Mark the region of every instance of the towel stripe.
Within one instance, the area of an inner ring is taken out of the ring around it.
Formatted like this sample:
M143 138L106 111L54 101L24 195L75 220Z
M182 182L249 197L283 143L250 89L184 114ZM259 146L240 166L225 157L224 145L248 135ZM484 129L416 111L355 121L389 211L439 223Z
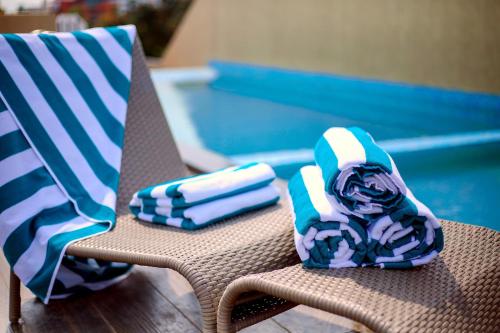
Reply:
M56 136L60 139L52 141L56 128L52 130L52 135L48 134L44 127L45 124L50 129L57 120L45 118L51 115L45 112L39 119L31 107L15 84L9 71L0 62L0 75L3 79L0 82L0 88L4 95L10 95L9 101L11 104L11 108L16 110L16 116L23 118L24 133L29 133L29 137L34 137L37 139L33 143L43 156L46 161L55 171L70 196L75 199L79 209L87 215L92 216L98 216L98 219L108 220L113 218L114 214L112 210L107 208L113 207L114 203L104 202L104 206L98 204L103 194L109 191L100 189L95 185L101 183L89 168L87 161L83 160L82 156L76 152L74 148L70 151L70 145L74 146L70 140L61 141L61 136L67 134L63 129L59 128L59 132ZM86 184L94 184L93 193L89 193L82 183L80 179L84 179ZM21 67L14 71L11 66L12 75L19 78L22 74L19 73L25 70ZM73 160L66 160L62 154L73 157ZM0 52L3 52L2 43L0 43ZM32 100L38 96L30 96ZM44 120L42 124L39 120ZM81 169L86 166L86 170Z
M72 33L80 44L85 48L99 66L101 70L109 82L113 82L113 89L122 97L124 101L128 101L129 87L130 83L128 78L121 72L108 56L102 45L92 36L84 32L78 31ZM109 40L105 41L109 43Z
M49 209L63 204L67 202L67 198L62 195L56 185L38 188L38 189L35 193L7 209L0 214L0 222L2 225L3 234L0 234L0 247L3 247L10 236L9 235L17 229L24 223L46 209Z
M4 160L11 155L14 155L22 152L30 148L29 144L27 142L22 134L20 130L17 130L1 136L0 137L0 160Z
M17 178L22 176L38 168L42 167L42 164L31 149L30 149L8 157L0 161L0 170L5 170L0 173L0 186L3 186Z
M106 29L107 30L108 30L113 38L115 38L116 41L130 56L132 52L132 42L130 38L129 37L128 32L123 28L115 27L111 27Z
M19 203L32 195L42 187L54 185L53 179L46 177L46 171L41 167L11 181L3 186L0 191L0 212L4 212L8 208ZM35 183L38 187L31 185Z
M112 35L108 29L100 28L95 28L85 32L93 37L98 41L101 39L105 39L107 41L104 43L99 43L109 59L123 75L128 81L131 70L131 62L123 62L119 60L123 58L130 57L131 47L129 52L126 52L120 43L118 43L116 35ZM114 30L121 35L126 33L119 29ZM124 36L127 40L128 40L128 36Z
M68 142L72 141L76 147L87 159L90 165L95 165L93 172L105 184L107 175L116 179L120 161L110 161L115 168L113 170L104 158L108 153L120 156L120 150L113 144L109 144L107 136L100 135L95 127L99 128L98 123L84 114L90 111L82 105L75 105L71 108L66 101L71 99L74 103L78 96L72 93L67 77L61 71L60 67L47 50L43 50L40 46L45 44L40 42L37 36L27 36L30 47L22 38L16 35L6 35L6 39L19 61L18 65L25 67L27 75L22 78L14 78L18 86L32 87L29 93L38 95L38 108L42 104L44 108L43 112L47 114L47 121L53 120L52 126L59 126L58 132L68 137ZM99 149L94 142L100 142L103 148ZM52 76L58 76L51 80L48 73L49 69ZM38 49L35 55L32 49ZM44 128L50 128L46 122ZM110 147L117 148L111 152ZM39 116L41 112L35 110ZM44 67L40 62L44 61ZM106 146L108 151L103 150Z
M389 155L381 148L376 144L371 136L366 132L360 128L356 127L351 127L346 130L349 130L359 142L365 151L366 161L386 167L387 172L392 173L392 164Z
M37 272L43 267L47 251L47 247L50 239L54 235L72 231L87 227L94 224L93 222L86 222L83 217L73 215L71 220L62 221L59 223L42 227L38 229L34 239L35 239L19 258L13 268L20 279L24 281L31 281Z
M366 161L366 157L365 150L363 146L352 132L345 128L332 128L327 131L323 135L333 151L337 160L337 167L340 169L354 160L362 162Z
M110 139L118 146L123 142L123 133L124 131L123 124L116 119L104 103L101 97L92 83L86 72L78 65L58 38L52 35L43 34L38 36L45 44L54 57L64 70L80 93L84 100L99 122Z
M339 213L333 205L333 201L329 197L323 190L324 186L321 176L321 169L314 167L308 167L300 169L301 178L297 180L297 186L303 189L305 203L310 204L319 216L318 219L325 221L329 221L348 222L348 218L344 215ZM299 232L305 230L300 228L299 228Z
M0 110L0 123L2 123L3 124L0 130L0 136L7 134L13 131L17 130L17 128L16 124L12 121L10 116L8 112L5 112L8 110ZM2 105L1 104L0 108L4 106Z
M94 59L88 52L76 39L73 35L69 34L70 35L59 36L55 36L68 52L77 65L82 68L91 80L96 91L107 108L117 120L124 126L125 124L125 112L127 105L126 101L119 95L114 87L113 88L114 81L108 81L108 79Z
M35 274L27 285L27 287L37 295L44 295L48 293L51 286L46 284L47 279L53 283L55 276L54 276L48 272L53 272L59 265L62 251L57 251L57 249L63 248L75 240L81 239L107 231L108 227L102 224L92 224L72 231L67 231L56 235L50 239L46 248L47 250L44 262L41 269ZM47 302L48 298L44 298L44 302Z
M129 39L130 45L131 47L135 38L136 32L136 30L134 26L130 25L125 25L127 26L121 26L115 27L121 30L125 31ZM114 32L113 29L108 27L107 29L112 29L110 30L114 36ZM132 54L132 48L130 48L130 49L129 53Z
M45 209L39 212L37 212L36 217L31 217L19 225L8 237L3 246L4 253L10 264L15 265L21 256L26 251L36 238L36 234L40 228L65 222L75 218L75 214L73 206L67 199L62 196L57 196L65 201L63 204Z

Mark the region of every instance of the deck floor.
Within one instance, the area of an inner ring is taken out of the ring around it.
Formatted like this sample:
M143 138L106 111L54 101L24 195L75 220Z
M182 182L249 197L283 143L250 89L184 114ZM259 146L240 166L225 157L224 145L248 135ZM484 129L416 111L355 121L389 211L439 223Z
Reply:
M9 270L3 254L0 257L0 332L27 332L31 333L58 332L91 332L95 333L106 332L201 332L201 319L199 305L188 282L177 273L171 270L136 266L130 277L117 285L106 290L89 295L61 301L53 301L47 307L37 300L24 286L22 292L23 304L22 308L23 316L22 326L8 327L8 292ZM303 306L298 307L243 330L244 333L327 332L368 332L370 331L358 323L318 310Z

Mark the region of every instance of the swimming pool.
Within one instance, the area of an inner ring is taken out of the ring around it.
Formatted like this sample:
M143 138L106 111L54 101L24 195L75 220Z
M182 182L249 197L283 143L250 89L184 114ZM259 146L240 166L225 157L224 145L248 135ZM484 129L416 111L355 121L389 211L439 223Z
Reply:
M236 163L263 161L270 163L281 177L288 178L302 166L312 162L312 148L319 137L327 128L334 126L359 126L368 131L394 158L405 180L414 193L440 217L500 229L500 96L472 93L378 81L215 61L205 68L168 70L153 70L153 80L177 141L193 146L206 148L225 155Z

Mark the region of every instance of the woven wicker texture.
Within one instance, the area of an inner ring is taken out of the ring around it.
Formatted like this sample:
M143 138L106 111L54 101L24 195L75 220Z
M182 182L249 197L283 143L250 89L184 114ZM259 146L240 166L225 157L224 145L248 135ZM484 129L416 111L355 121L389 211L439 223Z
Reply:
M438 258L428 265L410 270L384 270L372 268L325 270L304 269L301 264L272 272L247 276L234 281L227 289L219 306L218 328L220 332L232 332L241 327L236 318L231 319L235 301L242 292L258 291L294 302L304 304L353 319L378 332L498 332L500 324L500 269L498 260L500 252L500 233L484 228L443 221L445 237L445 248Z
M134 47L131 93L126 128L124 152L118 202L119 217L115 229L109 233L77 242L67 249L67 253L80 256L152 266L172 268L184 275L193 287L201 306L205 331L215 331L218 302L226 286L233 280L244 275L279 269L299 262L293 246L293 230L288 210L283 202L275 206L228 220L198 231L186 231L168 227L154 225L136 220L127 211L127 205L133 193L142 187L177 177L184 176L187 172L182 162L168 127L149 75L139 43L137 41ZM276 303L262 302L275 309ZM272 312L262 311L269 316Z
M174 140L165 118L158 98L155 92L139 41L134 42L133 55L132 75L127 117L119 188L117 209L119 213L126 212L129 201L135 191L144 187L170 179L186 176L187 170L181 159Z

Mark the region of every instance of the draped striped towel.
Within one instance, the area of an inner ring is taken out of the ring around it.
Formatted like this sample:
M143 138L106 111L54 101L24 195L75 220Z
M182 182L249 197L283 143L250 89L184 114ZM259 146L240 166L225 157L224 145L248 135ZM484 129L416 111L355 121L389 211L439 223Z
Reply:
M177 227L190 230L198 229L226 218L274 204L279 200L279 190L270 183L276 178L274 171L269 165L262 163L250 163L245 165L227 168L211 173L170 181L141 190L135 193L129 205L131 212L140 219L149 222Z
M397 169L391 157L381 148L376 144L370 134L357 127L345 128L334 127L326 131L316 144L314 151L315 162L320 167L325 184L325 191L334 196L334 202L342 213L370 219L374 219L394 210L404 199L406 192L406 186Z
M292 212L294 217L295 245L298 253L305 267L320 268L336 268L360 266L364 261L368 242L367 233L363 225L363 221L353 216L349 217L338 210L332 202L334 199L324 191L324 183L321 177L321 170L315 166L305 166L292 177L288 185Z
M103 286L96 276L104 276L108 283L119 280L119 275L127 272L129 268L95 262L85 269L71 257L64 258L65 265L60 267L66 247L74 241L108 231L115 223L115 208L131 74L132 59L131 54L136 32L133 26L89 29L81 32L45 34L0 34L0 246L14 272L33 293L47 303L54 289L62 296L86 282L88 289L96 290ZM92 281L85 281L88 276L94 276ZM82 275L87 270L87 276Z

